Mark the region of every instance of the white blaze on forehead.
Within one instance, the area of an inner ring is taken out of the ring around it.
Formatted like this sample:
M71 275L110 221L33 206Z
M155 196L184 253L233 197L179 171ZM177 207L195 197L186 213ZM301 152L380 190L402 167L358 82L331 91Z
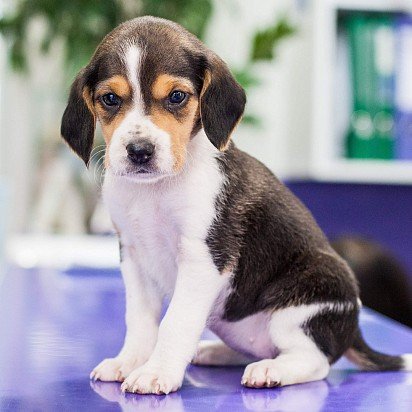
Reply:
M140 84L140 73L142 58L144 52L138 45L134 44L127 47L124 52L124 60L126 67L127 72L127 76L133 91L134 108L143 114L143 102Z
M173 173L174 159L170 134L154 124L150 118L145 112L140 80L141 66L145 51L136 44L128 44L123 46L121 51L123 60L126 70L126 75L132 91L133 99L133 103L113 133L108 151L110 162L110 166L115 174L119 175L126 172L129 165L127 158L127 153L126 148L129 143L137 143L141 140L145 140L151 142L155 147L155 167L159 173L168 174Z

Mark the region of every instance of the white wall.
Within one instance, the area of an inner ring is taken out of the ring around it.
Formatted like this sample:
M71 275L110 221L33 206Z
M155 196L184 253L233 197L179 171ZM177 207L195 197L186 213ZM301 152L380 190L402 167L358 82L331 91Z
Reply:
M263 80L262 85L248 92L248 105L250 112L260 117L264 126L260 129L241 125L234 135L234 139L238 146L259 158L280 177L303 176L307 174L310 132L310 104L312 35L311 18L311 1L281 0L249 1L239 0L215 0L215 13L207 34L207 44L233 67L241 67L247 59L253 33L272 24L277 19L285 15L295 24L298 30L296 34L281 43L275 60L268 63L259 63L255 71Z
M22 231L26 226L30 211L33 191L35 187L38 168L39 143L47 139L59 139L60 118L63 106L62 96L64 92L62 88L61 52L61 48L57 43L48 57L42 56L37 52L38 48L36 41L43 27L39 20L30 28L31 38L29 49L29 56L30 66L28 74L15 73L7 64L5 53L1 53L3 59L0 77L0 173L7 183L9 195L8 206L11 211L8 226L11 231Z

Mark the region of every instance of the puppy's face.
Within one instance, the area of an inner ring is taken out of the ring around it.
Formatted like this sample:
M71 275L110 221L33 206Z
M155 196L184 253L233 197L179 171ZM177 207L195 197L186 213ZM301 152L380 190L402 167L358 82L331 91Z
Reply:
M241 117L245 103L245 94L233 78L225 64L196 38L175 23L160 19L144 17L124 23L106 37L96 51L89 65L80 72L72 87L67 107L62 120L62 136L87 165L90 157L96 120L100 122L106 143L106 167L117 175L148 182L178 173L185 165L190 140L203 128L207 137L216 148L224 150L230 138L231 133Z

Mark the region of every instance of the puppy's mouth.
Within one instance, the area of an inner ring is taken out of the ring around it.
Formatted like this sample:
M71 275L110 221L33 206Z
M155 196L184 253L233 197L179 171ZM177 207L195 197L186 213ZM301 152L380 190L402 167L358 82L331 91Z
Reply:
M120 175L125 176L139 176L154 175L161 174L157 170L150 165L149 164L147 165L139 165L141 166L133 165L127 165L120 174Z
M145 181L148 182L157 181L166 177L170 176L170 174L147 168L141 167L139 168L127 169L119 173L116 173L117 176L127 178L125 179L131 180L137 182L141 182Z
M108 165L108 170L113 177L124 178L131 181L138 182L154 182L160 180L164 178L170 177L174 174L164 170L160 170L157 165L153 163L141 165L134 165L127 162L121 162L119 166L111 164Z
M139 177L145 178L143 177L158 176L159 174L160 173L151 170L143 169L140 169L136 170L132 170L126 171L120 174L121 176L128 177L134 177L141 178Z

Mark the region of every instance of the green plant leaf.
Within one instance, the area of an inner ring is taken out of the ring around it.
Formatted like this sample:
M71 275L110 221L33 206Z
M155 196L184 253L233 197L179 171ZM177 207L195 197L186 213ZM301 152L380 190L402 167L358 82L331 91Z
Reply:
M232 69L232 72L235 78L238 82L243 88L247 89L258 86L261 84L261 80L254 74L253 75L252 69L250 66L246 66L242 69Z
M291 25L284 16L273 25L263 30L257 32L254 36L252 42L252 47L250 57L250 61L252 62L272 60L275 56L276 47L281 40L290 36L296 32L296 28Z
M262 125L262 123L261 118L253 114L246 113L243 117L242 119L242 123L246 125L248 125L256 127L261 127Z

